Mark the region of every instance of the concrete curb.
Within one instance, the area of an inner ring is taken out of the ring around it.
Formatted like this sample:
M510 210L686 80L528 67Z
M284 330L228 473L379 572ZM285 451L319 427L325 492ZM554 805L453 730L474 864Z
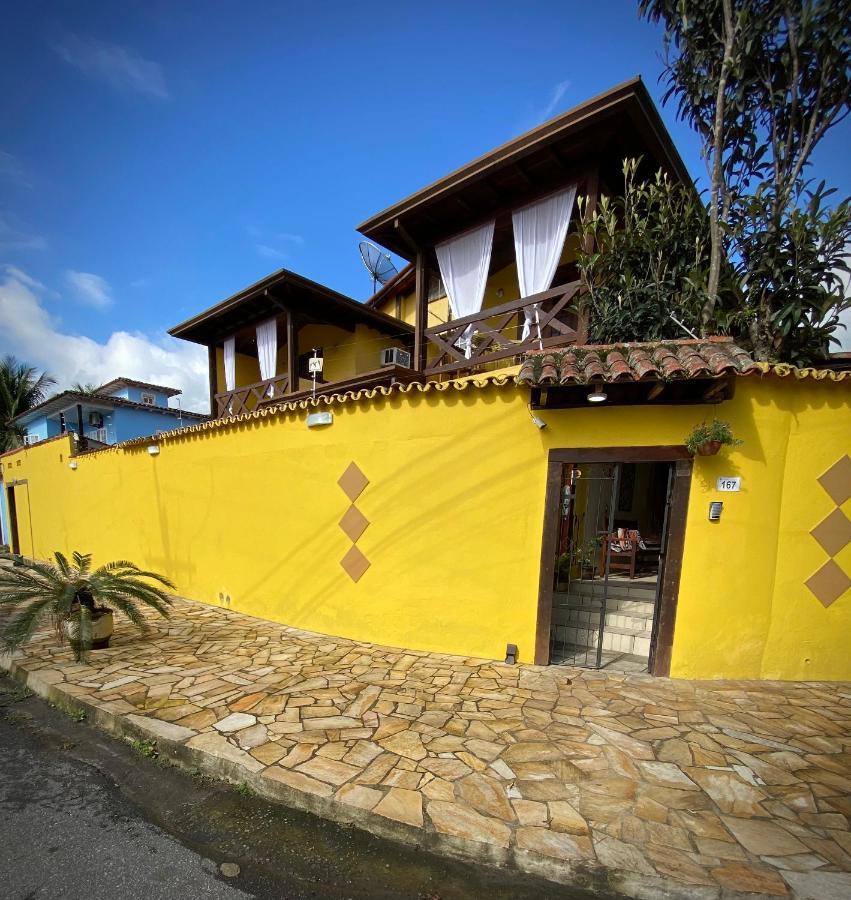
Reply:
M342 824L353 825L379 837L416 846L436 854L495 867L511 868L590 892L646 900L743 900L755 896L708 886L686 884L665 878L612 869L596 864L580 861L573 863L517 848L502 848L403 824L327 797L302 791L250 770L239 762L222 758L171 739L125 714L111 711L108 703L101 706L84 701L62 687L40 678L37 671L29 672L8 655L0 657L0 666L13 678L41 697L64 710L84 712L88 720L112 736L127 740L155 740L161 756L176 766L235 783L244 783L261 796Z

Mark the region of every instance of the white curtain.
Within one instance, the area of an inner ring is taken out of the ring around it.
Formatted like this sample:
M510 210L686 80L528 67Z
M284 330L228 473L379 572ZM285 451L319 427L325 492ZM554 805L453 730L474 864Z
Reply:
M261 379L263 381L274 378L276 374L277 352L277 320L273 318L260 324L256 327L257 347ZM270 385L267 393L269 397L274 395L274 386Z
M573 208L577 187L574 185L513 212L512 216L518 277L521 299L544 291L551 286L562 252ZM537 303L524 310L523 341L528 338L533 324L537 325L539 340L541 336L538 322L539 308Z
M436 246L435 248L441 275L453 316L457 319L478 312L481 308L490 264L495 222L491 222L466 232ZM471 357L473 328L469 325L457 343L464 351L467 358Z
M226 391L233 391L235 387L235 337L230 337L224 341L224 370Z

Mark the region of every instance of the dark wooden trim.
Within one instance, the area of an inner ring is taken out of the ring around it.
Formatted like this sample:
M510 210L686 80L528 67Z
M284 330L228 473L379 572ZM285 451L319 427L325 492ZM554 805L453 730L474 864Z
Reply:
M669 676L670 669L684 547L692 470L692 458L677 460L674 465L672 493L668 524L667 542L662 585L654 623L654 637L651 648L650 673L655 676Z
M692 464L692 458L684 446L665 445L642 447L563 448L549 450L545 494L534 662L538 665L548 665L555 563L558 538L558 522L561 506L562 468L567 463L616 462L673 462L676 467L668 529L666 560L655 641L653 648L653 675L667 675L669 671L683 550Z
M216 413L216 397L218 384L217 363L217 346L212 344L208 346L208 369L209 387L210 415L215 417Z
M404 385L416 382L421 384L425 379L423 374L409 368L397 366L390 366L380 369L361 373L349 379L323 383L313 392L312 388L297 391L287 395L270 398L258 402L257 409L305 399L315 396L355 393L359 391L380 387L391 387L395 385Z
M563 463L553 458L552 451L548 461L542 538L536 635L534 661L536 665L549 665L551 619L552 615L552 600L558 539L558 520L560 516L562 475Z
M428 271L424 253L418 252L416 256L415 283L415 324L413 361L415 370L422 371L426 368L427 360L427 345L426 332L428 324Z
M290 394L299 390L299 371L298 366L299 354L298 333L297 322L291 310L287 309L286 314L287 358L287 366L288 382L287 389Z
M692 458L684 445L662 445L660 446L634 446L555 449L549 451L549 460L561 463L612 462L665 462Z

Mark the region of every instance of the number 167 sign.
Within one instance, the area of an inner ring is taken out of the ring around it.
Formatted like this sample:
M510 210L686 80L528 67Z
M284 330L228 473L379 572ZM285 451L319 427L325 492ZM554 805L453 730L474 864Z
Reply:
M720 492L739 492L741 489L741 477L726 476L722 476L717 479L716 486L716 490Z

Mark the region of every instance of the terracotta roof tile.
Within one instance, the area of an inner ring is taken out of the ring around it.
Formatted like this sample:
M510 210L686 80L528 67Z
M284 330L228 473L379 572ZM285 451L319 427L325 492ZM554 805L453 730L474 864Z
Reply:
M629 381L716 378L732 374L747 375L762 371L749 354L728 338L711 337L706 339L608 345L583 345L528 354L517 377L519 383L537 386L549 386L588 383L592 381L614 382Z

